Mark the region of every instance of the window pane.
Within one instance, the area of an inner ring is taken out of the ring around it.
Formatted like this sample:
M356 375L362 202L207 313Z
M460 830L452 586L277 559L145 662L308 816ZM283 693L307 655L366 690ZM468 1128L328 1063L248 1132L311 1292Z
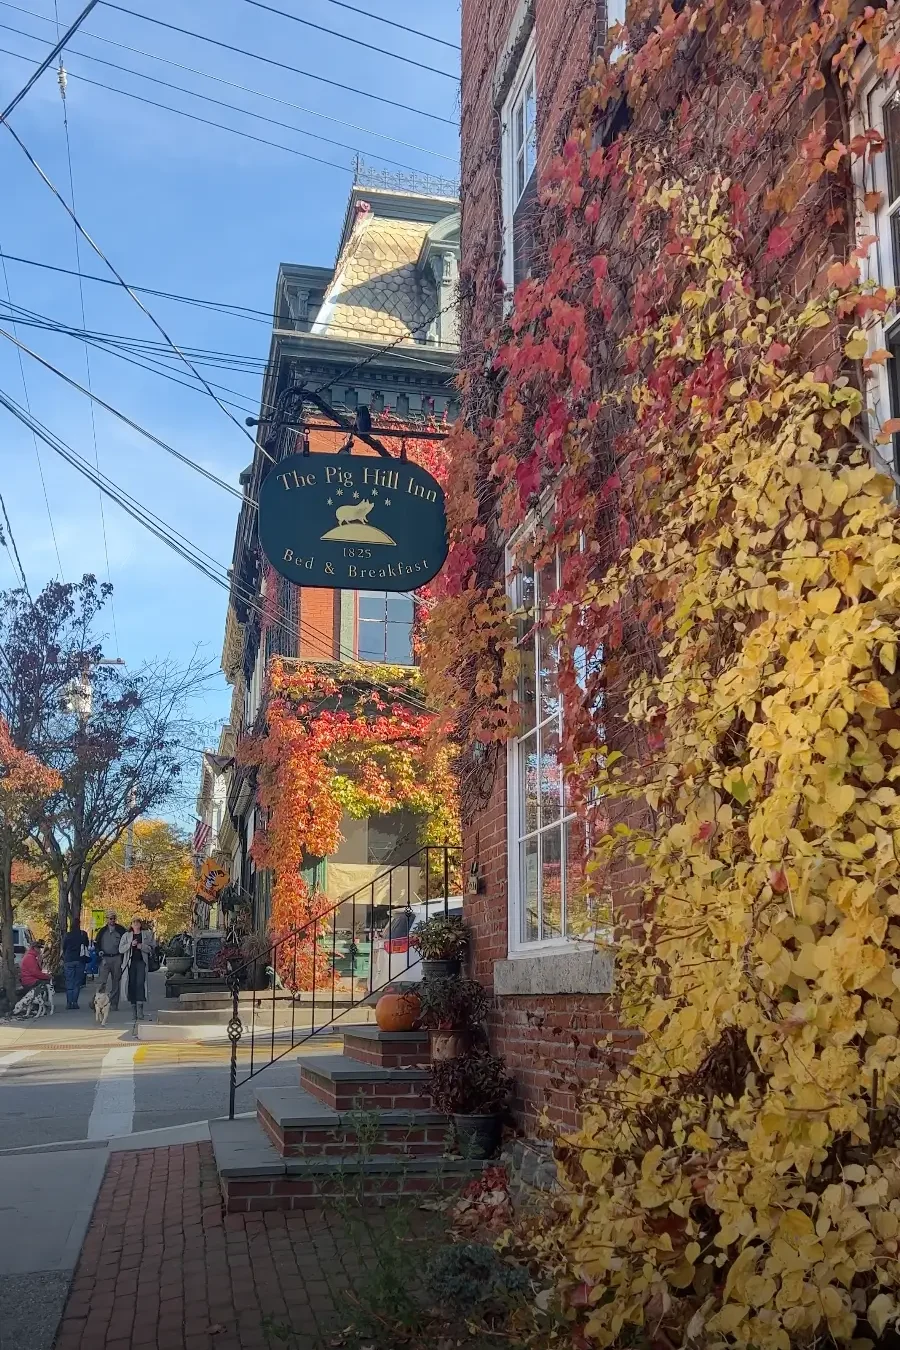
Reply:
M414 814L406 810L400 810L392 813L369 816L367 824L367 862L371 864L394 864L410 857L415 853L418 822Z
M900 328L896 328L889 334L887 344L893 358L888 364L891 395L891 417L900 417ZM900 463L900 434L895 434L893 440L895 465Z
M524 941L536 941L539 935L538 910L539 847L537 836L522 843L520 850L521 870L520 887L522 898L522 937Z
M515 201L518 202L524 190L526 180L525 171L525 157L523 151L516 157L515 172L515 192L514 190Z
M563 834L564 854L565 902L565 926L567 936L585 937L597 927L593 903L586 893L586 880L584 872L585 851L585 827L581 820L572 820L565 824Z
M516 105L514 112L513 125L513 141L514 151L517 155L521 150L523 146L525 138L525 122L524 101L519 101Z
M388 623L386 627L386 656L389 664L406 665L413 665L412 654L412 643L411 628L410 624Z
M358 601L359 608L358 612L361 619L384 621L386 613L386 597L384 593L377 594L369 593L360 593Z
M406 623L411 624L413 620L413 602L410 598L402 596L388 596L386 598L386 610L388 622Z
M539 821L538 812L538 758L536 733L521 741L519 751L520 773L520 796L522 815L520 829L521 834L527 834L537 829Z
M542 827L560 820L561 810L561 768L558 757L559 749L559 737L557 725L550 723L540 729L541 768L540 789L541 821Z
M526 177L530 176L536 162L536 108L534 79L533 74L529 79L525 95L525 147Z
M558 648L552 633L546 628L542 628L538 635L539 719L543 720L551 717L558 718L560 709L557 678L558 670Z
M536 646L534 633L520 650L519 696L522 734L526 733L534 728L536 711Z
M890 201L894 201L900 194L900 109L892 96L884 104L884 120L886 140L886 153L888 176L888 189Z
M360 622L358 626L358 659L385 662L385 625L371 622Z
M562 936L562 868L561 831L559 826L541 833L541 899L542 931L541 936L545 939Z

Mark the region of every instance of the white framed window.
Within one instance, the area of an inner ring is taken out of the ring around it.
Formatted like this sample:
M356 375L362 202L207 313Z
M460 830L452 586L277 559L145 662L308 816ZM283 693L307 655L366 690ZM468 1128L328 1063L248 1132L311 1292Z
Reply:
M875 236L876 242L861 264L863 278L885 287L900 287L900 86L895 82L887 83L872 76L863 86L853 124L854 133L877 131L884 139L884 151L855 161L854 172L857 194L857 227L860 237ZM874 436L888 419L900 416L900 309L896 306L868 329L869 351L886 350L891 353L889 361L873 366L867 388L867 401L874 424L871 429ZM879 453L895 472L900 462L900 437L895 436L893 446L878 446Z
M535 37L533 32L527 42L501 110L501 174L503 209L503 279L509 290L530 273L534 244L534 215L537 204L537 82Z
M410 596L386 592L364 591L358 593L357 610L357 656L359 660L394 665L413 665L413 636L414 602Z
M519 733L508 745L508 772L509 954L533 955L568 948L580 939L589 937L596 928L592 910L583 893L583 865L586 852L585 825L575 812L567 780L559 757L565 711L558 684L559 648L549 626L551 596L560 587L562 559L557 551L551 560L538 567L508 559L510 593L517 615L520 662L518 700L521 719Z

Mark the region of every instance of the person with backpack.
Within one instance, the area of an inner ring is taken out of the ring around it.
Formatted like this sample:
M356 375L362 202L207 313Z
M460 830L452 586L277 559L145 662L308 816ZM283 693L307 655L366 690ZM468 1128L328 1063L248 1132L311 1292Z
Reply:
M66 981L67 1009L76 1010L81 989L84 982L84 972L89 944L88 935L81 927L73 922L62 943L62 957Z

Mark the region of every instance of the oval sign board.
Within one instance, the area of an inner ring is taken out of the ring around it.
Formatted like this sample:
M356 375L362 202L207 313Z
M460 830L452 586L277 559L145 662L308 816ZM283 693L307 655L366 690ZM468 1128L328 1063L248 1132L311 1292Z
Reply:
M410 461L340 454L291 455L271 469L260 490L258 530L262 551L277 572L297 585L345 590L409 591L428 582L440 571L448 552L445 499L442 488L427 471Z

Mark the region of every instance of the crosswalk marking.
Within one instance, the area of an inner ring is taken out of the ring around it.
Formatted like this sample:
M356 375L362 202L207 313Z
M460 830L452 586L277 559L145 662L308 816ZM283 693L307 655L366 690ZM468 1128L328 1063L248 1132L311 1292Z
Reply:
M131 1132L134 1117L135 1103L134 1063L137 1045L115 1047L107 1052L102 1063L86 1137L90 1140L106 1139Z
M19 1050L0 1055L0 1078L16 1064L34 1055L37 1052L33 1050Z

